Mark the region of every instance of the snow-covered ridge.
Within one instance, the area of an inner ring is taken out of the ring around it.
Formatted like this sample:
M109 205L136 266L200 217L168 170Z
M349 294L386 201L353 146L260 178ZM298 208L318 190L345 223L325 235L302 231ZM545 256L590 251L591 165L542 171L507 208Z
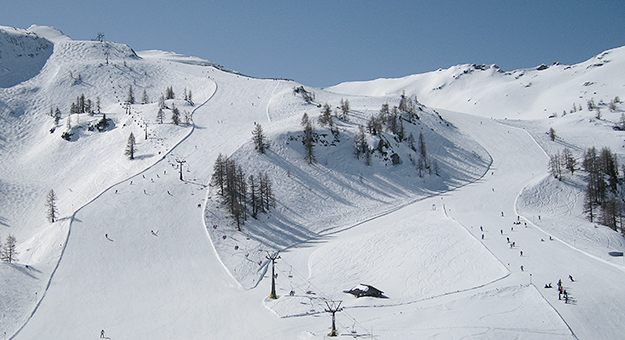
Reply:
M487 117L515 119L530 119L545 118L555 113L560 116L564 110L569 112L574 104L585 106L587 100L608 102L617 96L623 97L625 93L625 46L606 51L586 61L573 65L553 64L507 72L494 65L485 65L465 64L422 74L418 74L395 79L378 79L369 81L342 83L327 89L338 93L376 96L397 95L404 92L408 95L416 95L420 101L429 106L474 114Z

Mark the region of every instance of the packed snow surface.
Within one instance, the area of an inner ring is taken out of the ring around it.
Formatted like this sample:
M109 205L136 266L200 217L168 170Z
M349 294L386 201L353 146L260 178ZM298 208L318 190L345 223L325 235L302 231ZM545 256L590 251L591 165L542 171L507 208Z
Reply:
M547 175L547 156L569 146L578 158L588 146L608 146L621 157L624 145L621 132L612 129L623 112L622 104L608 113L607 102L623 93L623 48L607 51L584 63L505 72L494 66L462 65L423 75L339 85L325 90L305 88L316 96L309 104L294 89L302 86L290 80L250 78L203 59L162 51L135 52L128 46L111 42L75 41L53 28L34 25L27 30L0 27L0 239L13 234L18 240L18 261L0 264L0 334L9 339L97 338L103 329L106 338L194 339L325 339L332 321L327 309L340 308L335 321L340 335L381 339L439 338L514 339L620 339L625 309L625 263L613 254L625 251L623 235L587 221L582 212L584 177L578 173L557 181ZM267 173L272 182L276 203L269 212L247 218L240 231L229 217L211 177L219 153L236 160L247 176ZM411 99L417 96L418 119L402 120L405 135L424 136L431 168L419 174L417 149L387 131L366 137L373 151L369 165L354 156L354 138L383 105L398 106L402 94ZM334 118L338 136L317 122L322 105L328 102L335 111L344 98L351 102L349 119ZM305 163L301 120L306 112L315 124L315 164ZM71 104L81 96L100 104L100 113L69 114ZM382 290L387 298L355 297L343 291L365 283ZM262 125L270 144L266 154L256 152L250 137L257 123ZM45 197L51 188L56 192L59 217L53 224L45 220ZM158 122L159 98L172 85L176 98L163 100L165 118ZM593 98L604 111L602 119L579 105ZM123 153L131 132L138 141L133 161ZM570 301L559 300L555 286L561 278ZM170 117L175 106L182 112L183 122L176 126ZM88 128L106 118L109 125L102 131ZM559 134L555 143L544 133L552 126ZM58 125L50 115L57 107L62 113ZM275 281L277 299L269 299L271 281ZM136 104L125 105L132 86ZM279 252L274 269L268 258Z

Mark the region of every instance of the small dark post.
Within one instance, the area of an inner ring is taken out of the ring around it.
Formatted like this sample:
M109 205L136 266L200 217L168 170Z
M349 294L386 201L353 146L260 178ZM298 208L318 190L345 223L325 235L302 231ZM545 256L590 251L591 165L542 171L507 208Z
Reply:
M332 313L332 321L331 332L327 336L334 337L338 336L335 325L335 314L343 310L343 308L340 308L342 301L339 301L337 306L332 308L328 302L326 302L327 308L324 312ZM334 306L334 301L332 301L332 305Z
M183 180L183 163L186 163L186 160L184 160L176 159L176 161L179 165L179 177L182 182Z
M149 139L148 138L148 124L146 121L144 129L145 135L145 140Z
M275 289L275 262L276 260L282 258L278 255L279 253L277 252L272 255L267 252L268 254L266 257L267 259L272 261L272 276L271 289L271 293L269 297L271 299L277 299L277 297Z

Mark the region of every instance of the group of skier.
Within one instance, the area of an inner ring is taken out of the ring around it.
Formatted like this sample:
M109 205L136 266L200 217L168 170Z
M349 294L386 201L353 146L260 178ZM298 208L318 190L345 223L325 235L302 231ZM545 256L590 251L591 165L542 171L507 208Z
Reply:
M558 299L563 301L564 299L565 303L569 303L570 298L568 293L566 289L564 287L560 278L557 283L558 291ZM574 282L573 276L569 275L569 281ZM545 285L545 288L552 288L551 283Z

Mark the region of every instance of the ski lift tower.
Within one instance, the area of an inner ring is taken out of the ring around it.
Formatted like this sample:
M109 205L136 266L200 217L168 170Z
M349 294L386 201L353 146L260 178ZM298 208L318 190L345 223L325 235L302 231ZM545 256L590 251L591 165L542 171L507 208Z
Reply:
M183 164L186 163L186 160L182 159L176 159L176 161L179 165L179 178L182 182L183 180Z
M282 258L278 255L279 253L280 252L273 253L275 254L270 254L267 251L268 255L265 257L269 260L271 260L272 264L272 276L271 289L271 293L269 297L271 299L277 299L277 297L275 289L275 262L276 260Z
M332 314L332 321L331 332L327 335L330 337L334 337L338 336L335 325L335 314L343 310L343 308L340 308L342 301L338 301L338 303L335 307L334 302L335 301L331 301L331 304L326 301L326 303L327 309L324 311Z

